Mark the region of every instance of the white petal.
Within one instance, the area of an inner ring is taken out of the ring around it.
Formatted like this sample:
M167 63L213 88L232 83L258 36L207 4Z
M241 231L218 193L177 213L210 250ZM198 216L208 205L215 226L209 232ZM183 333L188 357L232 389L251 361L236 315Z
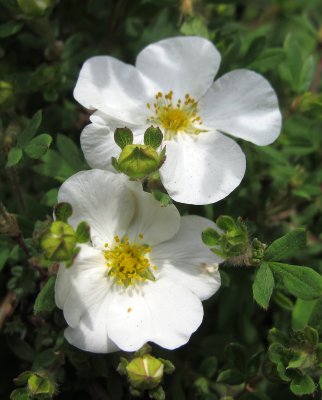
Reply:
M226 74L217 80L209 90L199 104L199 113L204 124L232 135L249 141L259 145L267 145L273 142L279 136L281 127L281 115L278 104L278 100L275 92L267 80L260 75L254 72L246 70L237 70Z
M152 195L143 191L141 185L132 185L129 187L133 188L133 192L136 198L136 206L135 213L127 234L133 241L139 242L141 241L150 245L154 245L170 239L178 232L180 225L180 214L174 205L170 205L166 207L162 207L160 202L155 199ZM144 235L143 239L138 238L140 234Z
M157 266L161 276L165 276L175 282L179 282L183 286L195 293L202 301L210 297L219 289L221 281L218 269L218 264L224 260L217 256L203 243L201 237L201 232L208 228L218 229L214 223L208 219L193 215L191 216L185 216L181 218L181 224L179 232L172 240L165 242L153 247L151 257L153 264Z
M112 57L106 56L97 56L87 60L82 67L74 91L74 98L85 107L91 109L97 109L104 112L108 115L121 120L134 123L140 123L146 119L146 99L151 97L155 91L155 86L152 86L147 78L132 66L124 63Z
M111 172L98 170L91 170L77 173L65 181L59 190L58 197L58 202L68 202L72 205L73 213L68 222L75 227L82 221L86 221L90 225L91 231L91 238L95 246L103 247L106 242L111 242L115 235L123 236L128 227L134 212L135 202L132 194L127 186L125 177L120 174L115 174Z
M70 343L79 348L87 351L105 353L117 350L117 346L108 338L106 323L105 312L107 304L106 299L111 286L111 282L106 276L105 260L102 251L93 248L87 245L81 245L81 249L72 266L67 269L64 265L60 266L55 286L55 298L57 306L63 309L64 316L67 322L70 327L65 330L65 337Z
M198 100L207 90L211 85L220 63L220 55L212 43L206 39L199 37L176 37L159 41L146 47L137 55L136 66L141 72L159 85L164 93L173 90L175 98L183 98L187 92Z
M231 139L219 133L213 132L202 133L197 136L189 135L178 135L177 140L166 141L166 160L160 170L161 179L170 196L176 201L188 204L208 204L216 202L224 198L234 190L240 183L244 175L246 166L245 157L239 146Z
M80 140L83 153L89 165L93 168L105 169L114 172L116 172L112 164L112 157L118 158L120 154L121 150L119 146L117 146L114 140L114 133L116 128L122 128L126 126L132 130L134 138L134 143L139 144L143 144L143 138L146 127L134 127L121 121L113 119L100 112L95 112L91 117L93 123L85 126L81 134Z
M96 168L105 169L113 171L115 169L112 165L112 157L118 157L121 151L120 147L117 146L114 140L114 130L107 126L101 126L93 123L86 126L82 131L80 139L81 147L87 162L92 168Z
M161 279L154 282L149 282L142 287L143 294L135 291L125 294L120 292L110 297L110 307L108 313L108 332L109 336L116 344L121 349L127 351L134 351L138 349L146 342L151 341L167 349L173 349L183 345L188 341L192 333L198 328L202 321L203 315L203 310L201 302L198 297L188 290L167 279Z

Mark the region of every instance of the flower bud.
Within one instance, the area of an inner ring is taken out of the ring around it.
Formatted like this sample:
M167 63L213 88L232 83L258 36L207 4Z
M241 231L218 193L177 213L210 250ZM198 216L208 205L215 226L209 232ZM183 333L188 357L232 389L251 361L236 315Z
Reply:
M144 355L145 356L134 358L126 367L126 371L132 387L141 389L142 390L155 388L160 384L163 377L164 364L158 359L148 354Z
M133 179L138 179L143 178L156 171L157 171L160 165L160 157L156 150L149 146L135 144L137 145L128 145L124 147L117 161L117 169L121 172L127 175Z
M51 260L58 261L67 261L71 259L75 253L76 237L74 229L68 224L61 221L54 221L51 225L46 233L42 236L41 241L41 246L44 251L47 258Z
M52 6L52 0L17 0L19 6L21 10L26 16L31 17L38 17L43 16L48 9Z

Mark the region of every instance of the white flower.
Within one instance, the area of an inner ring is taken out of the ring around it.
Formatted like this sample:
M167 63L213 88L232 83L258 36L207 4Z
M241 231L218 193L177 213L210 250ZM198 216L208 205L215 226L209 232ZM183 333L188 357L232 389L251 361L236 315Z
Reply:
M191 204L209 204L224 198L240 184L245 172L245 157L239 146L222 132L244 139L259 145L271 144L279 136L281 125L281 116L276 95L269 83L259 74L246 70L236 70L226 74L213 83L220 64L220 55L211 42L201 37L176 37L157 42L146 47L138 54L135 67L108 56L93 57L86 61L81 70L74 92L75 99L85 107L96 111L91 117L92 123L86 126L81 135L81 145L87 160L92 168L112 169L111 156L118 156L120 150L113 141L114 128L127 126L133 130L136 142L142 142L142 135L147 127L152 125L160 127L163 132L167 158L160 170L161 179L170 196L176 201Z
M96 169L75 174L60 187L58 198L60 202L69 202L73 208L73 213L68 222L75 228L80 221L87 221L91 228L91 244L83 244L72 266L68 269L61 265L57 277L55 290L56 304L63 312L69 326L64 335L71 344L84 350L101 353L111 352L120 349L127 351L134 351L150 340L165 348L173 349L186 343L191 335L201 324L203 316L202 301L213 295L220 287L220 277L217 264L222 260L211 252L201 241L201 232L208 227L217 228L213 222L198 216L180 216L174 205L163 207L149 194L143 191L138 183L128 183L122 175Z

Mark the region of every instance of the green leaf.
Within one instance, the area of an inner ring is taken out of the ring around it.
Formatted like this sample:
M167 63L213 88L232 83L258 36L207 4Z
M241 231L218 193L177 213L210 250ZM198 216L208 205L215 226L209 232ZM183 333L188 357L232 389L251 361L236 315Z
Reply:
M129 128L125 127L123 128L117 128L114 133L114 139L116 144L122 149L124 149L125 146L130 145L133 143L133 134L131 130Z
M144 144L147 145L148 145L156 149L161 145L163 139L163 135L161 131L157 126L156 128L152 126L145 131L144 136Z
M56 204L54 208L54 212L56 219L56 220L61 221L67 223L68 219L72 214L73 210L72 211L72 207L69 203L65 202L61 202L61 203Z
M16 389L11 393L10 398L10 400L30 400L31 398L27 389L23 388L18 388L20 389Z
M77 226L76 233L76 241L79 243L85 243L89 241L90 239L90 227L87 222L83 221Z
M297 299L296 303L292 311L292 326L294 330L299 330L303 329L306 325L308 325L312 312L318 300L307 300Z
M210 379L214 376L217 371L218 363L217 358L213 356L210 356L203 360L202 364L201 362L200 370L201 374L205 376L206 378Z
M49 149L46 153L42 158L43 164L35 165L32 169L38 173L42 175L51 177L61 182L65 181L65 180L76 172L59 154L59 153L53 150Z
M162 206L166 207L167 206L173 203L169 195L168 194L156 189L154 189L153 191L152 189L152 194L156 200L160 202Z
M36 299L34 306L34 311L35 315L36 315L42 312L51 312L55 307L54 288L55 286L56 276L51 276L41 290Z
M23 23L21 22L14 21L10 21L0 25L0 38L5 38L11 36L15 34L21 30L23 26Z
M241 372L245 372L246 364L246 353L244 347L237 343L231 343L226 346L225 351L227 358L229 362L233 367Z
M234 385L243 383L245 380L245 375L237 370L233 369L228 369L223 371L218 375L217 380L218 383L225 383L230 385Z
M35 352L33 348L26 342L19 338L14 336L11 336L7 337L8 344L12 352L19 358L26 361L31 362L32 362L35 356Z
M50 135L46 134L41 134L33 139L25 146L24 150L27 155L31 158L34 159L38 159L42 157L47 151L49 147L52 142L52 138Z
M40 109L39 111L35 113L28 125L22 132L18 135L17 140L18 145L22 147L26 146L29 142L35 135L41 123L42 119L42 112Z
M18 164L22 157L23 153L22 149L18 147L15 147L11 148L8 155L8 159L6 165L7 168L12 167Z
M311 300L316 299L322 296L322 276L318 273L312 269L308 267L292 265L275 262L269 262L269 266L276 275L281 278L285 288L292 294L297 297L306 300Z
M315 390L315 384L313 380L310 376L306 375L302 376L298 376L291 381L290 387L291 391L296 395L300 395L300 396L308 394L312 394Z
M253 296L255 300L259 305L265 309L267 309L269 304L270 299L274 288L275 283L273 274L268 264L264 262L260 266L256 274L254 283L253 284Z
M73 140L66 136L58 133L56 143L59 152L62 156L75 171L75 172L80 171L85 169L85 166L79 146L76 145Z
M264 260L277 261L289 258L295 256L306 248L306 233L304 229L295 229L282 237L274 241L265 251L264 256Z
M220 239L220 235L217 231L212 228L208 228L202 232L202 240L205 245L210 246L215 246L219 244L218 241Z
M190 17L185 20L180 29L181 34L188 36L198 36L203 37L208 39L209 37L209 32L206 25L204 20L202 18L198 17Z

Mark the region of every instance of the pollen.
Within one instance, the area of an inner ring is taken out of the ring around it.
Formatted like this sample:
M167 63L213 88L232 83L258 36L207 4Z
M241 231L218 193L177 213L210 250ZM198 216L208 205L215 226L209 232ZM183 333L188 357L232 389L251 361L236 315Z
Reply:
M147 105L149 112L153 113L147 120L148 123L154 124L163 127L165 134L165 139L168 140L173 139L176 134L181 132L191 134L198 134L205 131L202 127L202 122L200 117L198 114L198 102L188 94L185 94L184 98L174 101L173 96L173 92L171 89L168 93L164 94L161 92L156 93L152 108L149 102Z
M118 285L126 287L135 285L135 284L144 282L147 280L155 281L155 278L151 270L156 270L155 266L151 265L148 255L151 251L150 247L146 245L131 244L128 237L125 237L121 240L118 236L114 236L114 243L111 247L106 244L106 250L102 250L106 261L106 266L108 270L107 276L113 278Z

